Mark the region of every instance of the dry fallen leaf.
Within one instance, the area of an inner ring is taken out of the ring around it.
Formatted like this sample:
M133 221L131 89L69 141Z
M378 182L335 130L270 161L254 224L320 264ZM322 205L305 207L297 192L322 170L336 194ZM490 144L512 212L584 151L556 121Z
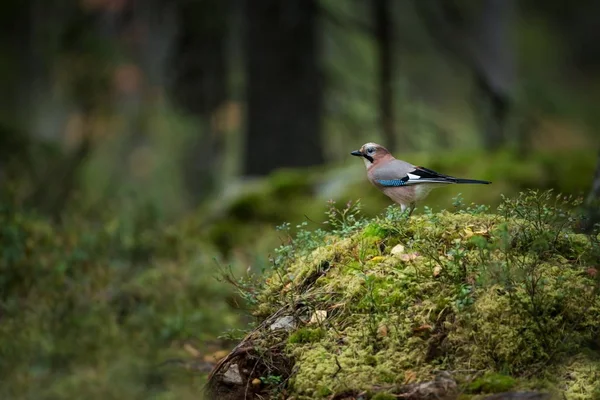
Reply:
M442 267L441 266L438 266L434 267L433 271L433 275L434 277L438 277L440 274L442 270Z
M378 327L378 331L377 332L380 337L387 337L388 335L388 329L386 325L384 324L383 324Z
M434 328L430 325L428 324L424 324L420 326L419 327L413 328L413 332L416 333L428 331L430 331Z
M229 350L218 350L213 353L205 355L203 359L204 359L205 362L213 363L217 363L218 362L229 354Z
M417 378L417 376L416 372L410 370L406 370L404 374L404 382L405 384L409 384L415 382Z

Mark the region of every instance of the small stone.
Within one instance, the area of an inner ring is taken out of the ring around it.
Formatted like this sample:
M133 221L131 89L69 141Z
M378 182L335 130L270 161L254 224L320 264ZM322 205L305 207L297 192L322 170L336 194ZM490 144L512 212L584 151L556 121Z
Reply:
M283 329L287 331L293 330L295 328L296 324L294 320L294 317L290 316L285 316L278 319L272 324L270 326L270 330L275 331L273 330Z
M405 248L403 245L399 244L392 248L390 254L394 256L404 253L405 249Z
M436 399L439 400L456 400L458 397L458 388L456 382L446 373L442 373L437 375L433 381L429 381L418 383L411 383L404 386L403 389L402 398L412 400Z
M243 380L239 371L239 368L237 364L231 364L225 373L223 374L222 379L223 382L229 384L237 385L241 385L243 384Z
M327 311L325 310L316 310L312 315L310 319L309 324L320 324L324 322L327 317Z

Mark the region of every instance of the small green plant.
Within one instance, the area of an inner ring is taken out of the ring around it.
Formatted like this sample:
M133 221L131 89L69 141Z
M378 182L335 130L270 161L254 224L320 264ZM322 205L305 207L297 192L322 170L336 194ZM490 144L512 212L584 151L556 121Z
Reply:
M361 214L361 206L360 201L353 202L349 201L343 209L338 209L335 205L335 201L331 200L327 202L328 207L325 213L327 220L323 223L329 230L319 228L314 230L308 229L309 223L304 221L296 226L296 234L292 235L291 224L286 222L276 227L277 231L283 234L282 243L279 247L275 249L275 257L271 259L274 268L281 268L291 261L295 257L307 255L316 248L324 244L325 239L328 234L343 236L347 236L365 226L367 220Z
M465 284L460 285L456 301L456 305L459 311L473 304L474 302L473 293L473 289L471 285Z
M267 386L279 386L282 382L282 377L279 375L268 375L266 376L262 376L259 378L262 383Z
M394 204L387 207L386 208L384 214L384 220L388 222L395 222L400 221L404 219L408 219L408 215L406 212L402 212L401 208L397 205Z
M502 202L498 207L498 213L507 217L518 218L528 222L539 232L546 230L550 227L557 228L559 233L580 222L585 218L577 211L583 202L582 198L570 195L554 194L552 190L545 191L533 190L527 190L514 199L502 196Z
M220 264L215 258L214 260L219 271L219 274L216 278L217 281L226 283L235 288L238 294L246 305L250 307L255 307L258 303L257 296L264 284L261 278L257 275L251 274L249 270L246 271L246 277L243 276L237 277L233 270L233 266L229 265L225 267Z
M346 236L359 229L365 225L367 221L361 214L361 207L360 199L354 202L350 201L347 202L344 208L340 209L335 207L335 201L331 200L328 203L329 207L325 214L327 218L326 224L330 226L334 235Z
M216 338L222 340L234 341L238 341L245 337L247 333L247 329L231 328L226 330Z
M456 211L460 211L461 210L465 207L464 198L462 197L462 193L458 193L455 197L452 198L452 204Z

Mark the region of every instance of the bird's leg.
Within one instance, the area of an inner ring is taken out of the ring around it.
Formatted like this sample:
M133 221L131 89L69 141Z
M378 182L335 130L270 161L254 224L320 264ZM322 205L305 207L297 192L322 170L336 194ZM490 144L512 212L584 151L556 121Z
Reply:
M410 217L411 216L413 212L416 207L416 203L415 202L411 202L409 206L410 209L409 212L408 216Z
M416 204L414 203L416 202L412 202L408 204L410 205L402 204L400 204L402 213L404 213L408 208L408 217L410 217L411 216Z

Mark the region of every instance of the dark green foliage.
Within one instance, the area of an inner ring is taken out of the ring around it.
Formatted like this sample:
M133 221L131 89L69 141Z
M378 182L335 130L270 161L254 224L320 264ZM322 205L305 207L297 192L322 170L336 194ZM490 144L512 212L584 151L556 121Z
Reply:
M484 376L476 379L468 385L468 390L473 393L478 393L482 392L487 393L497 393L507 391L514 387L517 383L515 379L509 376L504 375L496 373L486 373Z
M93 217L72 214L60 223L51 223L46 219L8 203L0 204L0 374L3 378L0 387L0 398L145 398L162 395L178 395L180 399L201 391L202 375L188 376L179 365L193 360L183 348L184 341L196 343L215 338L223 329L235 326L237 318L227 304L227 298L233 294L225 286L214 280L213 250L195 237L186 236L179 228L158 226L151 214L140 209L127 220L113 218L108 210ZM162 364L173 359L181 360L175 363Z
M297 344L317 342L324 337L325 332L322 328L311 329L307 328L303 328L296 331L289 336L288 341L291 344Z

